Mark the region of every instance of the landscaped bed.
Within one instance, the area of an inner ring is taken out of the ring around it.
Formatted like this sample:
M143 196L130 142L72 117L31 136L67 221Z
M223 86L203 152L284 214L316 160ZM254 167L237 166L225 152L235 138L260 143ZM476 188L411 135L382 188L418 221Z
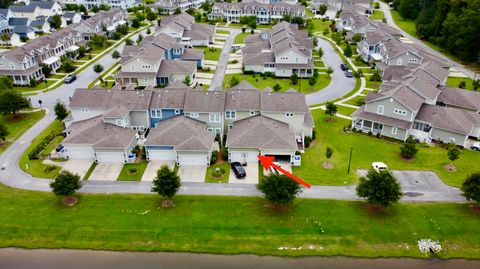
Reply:
M120 181L140 181L148 165L148 161L143 161L141 162L125 164L123 167L117 180Z
M364 202L298 199L287 210L275 211L266 206L267 202L260 197L180 196L174 197L175 207L166 209L161 206L161 198L157 195L79 194L79 203L67 209L54 194L13 189L0 185L0 228L0 247L49 248L102 249L124 251L167 251L221 253L233 254L246 253L265 255L299 256L312 255L340 255L370 257L383 257L387 256L428 258L418 250L417 241L424 238L438 240L444 250L437 255L441 258L476 258L480 257L479 216L466 204L422 203L404 203L384 212L371 212Z
M322 185L349 185L355 183L358 178L355 171L359 169L369 169L373 161L380 161L385 163L393 170L426 170L435 172L446 184L459 187L468 175L478 170L479 153L471 150L461 150L460 158L454 162L457 172L448 172L444 166L452 162L447 158L447 150L438 145L434 147L424 147L418 146L419 150L414 160L405 160L400 155L400 149L402 142L378 138L361 133L344 133L343 128L351 125L351 121L335 117L330 121L325 121L328 117L323 110L313 110L312 112L315 122L317 139L314 143L302 156L302 166L293 168L293 172L299 177L311 184ZM327 161L325 156L326 146L334 150L333 156L328 161L334 165L333 169L323 169L323 163ZM349 156L351 147L353 150L350 174L347 174Z
M214 165L212 165L207 168L206 176L205 181L207 183L228 183L229 176L230 172L230 166L228 162L220 164Z

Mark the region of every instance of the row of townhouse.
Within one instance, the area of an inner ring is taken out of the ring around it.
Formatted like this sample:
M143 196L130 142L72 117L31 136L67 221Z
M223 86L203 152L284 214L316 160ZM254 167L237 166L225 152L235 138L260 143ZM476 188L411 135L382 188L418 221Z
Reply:
M141 87L150 86L158 86L167 85L175 81L183 81L187 75L193 80L197 71L197 67L203 67L204 54L203 50L199 49L186 48L183 44L178 43L175 39L165 34L161 33L157 35L147 37L138 45L126 45L122 51L121 62L121 70L115 74L116 82L121 85L134 84Z
M262 31L262 33L248 36L245 40L245 47L242 49L244 70L259 73L271 72L278 77L290 77L292 74L296 74L300 77L311 77L315 68L312 58L313 41L308 36L307 31L299 30L297 24L292 24L285 22L280 22L271 29Z
M187 47L198 46L207 46L215 42L215 26L206 24L195 23L194 17L186 13L181 13L181 14L169 16L162 19L160 26L156 28L155 33L162 33L168 35L173 38L179 43Z
M447 87L446 83L449 73L449 66L418 46L404 43L400 40L400 33L381 23L375 22L355 12L345 11L341 16L339 24L343 29L355 34L359 34L363 37L357 48L358 52L365 61L372 62L381 70L382 78L382 85L379 91L370 93L366 97L365 104L352 114L352 128L402 140L406 140L410 135L420 141L430 142L435 141L446 143L452 142L463 147L469 145L469 139L480 139L480 93L455 88Z
M282 20L284 16L288 15L292 17L306 17L305 8L304 6L297 4L291 4L287 2L277 2L269 4L254 2L244 2L234 3L221 2L213 4L212 12L208 16L209 19L214 20L218 19L223 20L225 19L227 22L240 23L240 18L244 16L256 16L257 23L262 24L268 24L272 23L272 20Z
M117 86L109 91L101 88L76 90L70 103L71 115L66 121L66 138L63 142L64 148L63 157L74 159L90 159L100 162L128 162L131 149L140 141L145 145L148 160L173 160L179 165L209 165L216 137L227 135L226 143L229 153L229 161L257 162L257 155L272 155L292 161L297 150L303 150L303 141L305 136L312 136L314 124L303 93L292 91L277 93L269 91L259 91L248 83L243 82L230 90L213 92L194 90L177 83L163 89L154 89L150 86L141 91L135 90L133 86Z
M86 45L86 41L94 34L102 34L102 26L108 28L112 27L114 28L126 18L127 14L123 10L117 9L113 9L107 12L101 12L77 24L68 26L65 28L48 36L39 37L21 46L8 51L0 53L0 75L11 77L15 85L28 85L32 79L37 81L45 78L42 72L42 65L48 65L54 74L61 64L60 58L63 56L75 57L76 53L73 53L78 50L80 45Z
M102 5L107 5L113 8L127 9L132 7L141 5L143 1L139 0L61 0L59 1L63 4L72 4L83 5L88 9L90 9L94 7L99 7Z
M186 12L189 8L198 9L202 6L202 4L206 2L205 0L160 0L155 3L148 6L155 9L161 8L163 11L163 13L171 15L174 14L178 7L182 12Z

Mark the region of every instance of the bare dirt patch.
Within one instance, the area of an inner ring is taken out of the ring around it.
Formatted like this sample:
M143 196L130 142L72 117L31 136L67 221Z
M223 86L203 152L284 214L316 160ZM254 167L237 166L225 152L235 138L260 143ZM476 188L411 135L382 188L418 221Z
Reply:
M334 167L334 165L332 163L328 162L323 162L323 168L326 169L333 169Z
M457 170L457 168L453 165L455 164L446 164L448 165L444 165L444 169L449 172L456 172Z
M72 206L78 202L78 198L74 196L69 196L62 199L62 204L66 206Z

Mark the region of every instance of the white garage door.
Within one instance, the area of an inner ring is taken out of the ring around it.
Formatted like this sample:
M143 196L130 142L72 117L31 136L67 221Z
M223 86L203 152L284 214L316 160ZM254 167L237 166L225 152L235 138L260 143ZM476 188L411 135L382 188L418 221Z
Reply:
M125 161L125 159L123 151L96 151L97 161L100 163L124 163Z
M179 153L178 158L179 165L207 165L207 158L208 158L207 154L201 155L194 155L180 154Z
M175 151L171 150L166 150L150 149L152 150L148 150L148 155L150 160L176 160L176 155Z
M230 158L231 162L257 162L258 160L257 156L259 155L258 152L259 151L231 151L230 154Z
M65 149L66 156L71 159L94 159L94 152L92 148L90 147L81 148L75 147L70 147L66 146Z

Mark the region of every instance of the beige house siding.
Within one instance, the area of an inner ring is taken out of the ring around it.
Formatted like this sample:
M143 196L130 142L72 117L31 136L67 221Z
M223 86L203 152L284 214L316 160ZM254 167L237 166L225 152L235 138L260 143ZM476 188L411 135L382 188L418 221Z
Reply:
M383 126L382 135L388 137L395 138L393 139L398 139L403 141L407 139L408 138L407 133L408 135L408 131L405 129L399 128L398 127L395 135L392 131L392 129L396 127L394 127L387 125L384 124Z
M276 55L275 60L276 63L293 63L298 64L296 63L303 64L307 64L308 62L308 57L295 51L291 49L288 50L280 54Z
M103 109L93 109L89 108L88 111L84 112L82 112L80 108L72 108L71 110L71 114L73 118L74 122L75 122L92 118L103 114L106 111Z
M289 129L297 135L302 135L302 134L304 130L304 113L300 112L295 112L293 117L286 117L286 112L289 112L287 111L283 112L262 112L261 114L264 116L283 122L289 124Z

